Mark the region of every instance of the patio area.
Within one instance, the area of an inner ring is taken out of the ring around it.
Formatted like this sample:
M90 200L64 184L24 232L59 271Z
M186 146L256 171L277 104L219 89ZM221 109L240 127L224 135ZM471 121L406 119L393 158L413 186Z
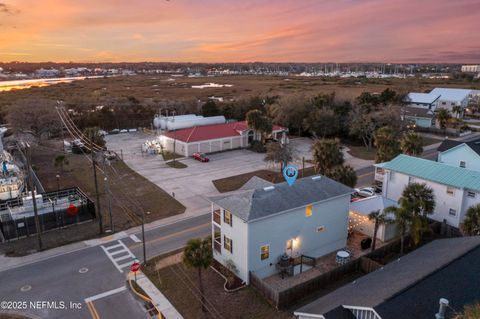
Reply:
M308 266L303 268L303 272L292 276L284 276L282 280L282 275L278 273L263 279L264 283L266 284L276 291L282 291L317 277L334 269L340 266L336 261L337 251L335 251L316 259L315 267L310 268ZM347 241L347 244L344 250L348 250L351 254L350 261L361 257L370 252L370 249L361 250L361 241L369 236L354 231ZM382 242L377 239L376 244L376 248L380 248L387 243ZM309 268L308 271L304 268Z

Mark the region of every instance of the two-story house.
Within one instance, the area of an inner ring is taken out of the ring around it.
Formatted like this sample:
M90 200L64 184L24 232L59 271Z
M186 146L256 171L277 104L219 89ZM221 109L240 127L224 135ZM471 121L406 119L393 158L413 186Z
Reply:
M346 246L351 188L323 176L315 176L299 179L290 187L287 183L273 184L257 178L250 180L240 190L210 197L212 213L212 242L214 259L224 265L229 261L233 262L238 270L237 276L249 284L249 272L254 272L256 276L263 278L278 272L277 265L280 257L285 253L294 258L303 255L317 258Z
M400 198L405 187L411 183L418 183L425 184L433 190L436 204L434 213L428 217L441 222L445 220L448 224L455 227L459 227L464 218L467 209L470 207L480 203L480 171L477 171L419 158L404 155L400 155L389 162L384 163L383 168L383 176L382 195L387 198L396 201Z
M473 90L468 89L450 88L434 88L429 94L435 96L440 95L437 101L437 109L442 108L449 109L447 110L453 111L454 106L459 106L462 110L466 108L470 99Z
M480 171L480 139L475 141L465 142L445 139L440 145L437 149L438 153L437 161L443 163L450 165L473 170Z

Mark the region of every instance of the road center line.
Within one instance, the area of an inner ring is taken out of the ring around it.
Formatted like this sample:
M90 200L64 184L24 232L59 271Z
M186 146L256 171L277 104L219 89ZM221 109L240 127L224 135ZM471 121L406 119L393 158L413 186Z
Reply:
M147 243L151 243L163 240L181 235L189 232L203 228L207 226L211 225L210 221L209 223L207 223L196 226L168 235L161 237L156 238L148 241L145 242ZM133 249L142 245L140 244L135 244L131 246L131 249Z

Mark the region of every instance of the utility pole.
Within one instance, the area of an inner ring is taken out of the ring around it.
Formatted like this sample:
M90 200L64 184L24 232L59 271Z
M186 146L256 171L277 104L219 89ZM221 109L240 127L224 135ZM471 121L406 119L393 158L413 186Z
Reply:
M35 189L33 185L33 183L31 171L32 167L31 166L31 156L30 145L27 143L25 143L26 152L27 172L29 188L30 188L32 196L34 213L35 226L37 235L38 247L39 251L43 250L43 246L42 242L40 225L37 206L36 199Z
M110 194L108 178L106 171L106 160L104 155L103 158L103 168L105 176L104 178L104 182L105 196L107 196L109 213L110 228L110 232L113 233L114 232L112 214L111 196Z
M141 211L142 213L141 220L142 226L141 224L142 235L143 253L144 265L147 265L146 252L145 232L144 227L144 217L145 213L142 207Z
M93 146L93 142L91 142L90 145L92 164L94 179L95 190L96 194L96 205L97 217L99 221L99 233L102 234L103 232L103 224L101 212L100 207L101 209L99 195L97 178L96 167L96 162L94 150Z
M173 150L173 166L175 169L176 165L175 161L176 153L176 135L175 118L175 109L173 112L173 123L174 133Z

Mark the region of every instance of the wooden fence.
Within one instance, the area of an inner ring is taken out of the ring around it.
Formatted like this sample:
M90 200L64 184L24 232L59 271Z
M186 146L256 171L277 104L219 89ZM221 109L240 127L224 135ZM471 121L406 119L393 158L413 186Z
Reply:
M332 270L309 280L281 291L277 291L260 278L253 273L250 273L250 283L259 293L265 297L268 302L278 309L283 309L293 304L302 298L315 291L323 288L338 281L347 275L360 271L366 273L371 272L381 267L382 265L366 257L360 257L349 262L349 263L339 266Z

